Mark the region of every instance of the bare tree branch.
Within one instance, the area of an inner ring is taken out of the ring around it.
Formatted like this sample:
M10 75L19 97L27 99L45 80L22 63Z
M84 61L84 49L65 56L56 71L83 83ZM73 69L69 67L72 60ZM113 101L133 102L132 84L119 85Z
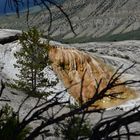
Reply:
M50 4L54 6L58 9L59 9L59 10L64 16L67 20L69 24L70 28L74 35L76 35L76 34L73 27L72 23L68 15L67 14L62 8L59 4L56 4L58 3L51 0L40 0L40 2L37 0L33 0L34 4L33 2L34 6L35 6L39 5L37 6L43 5L45 6L49 13L50 19L50 23L48 28L48 32L50 32L52 25L52 20L53 22L52 16L53 16L52 12L50 8ZM20 8L21 4L23 6L25 6L23 0L6 0L5 5L4 11L6 12L6 8L9 7L12 9L16 8L15 9L18 17L20 17ZM31 1L27 0L26 0L27 8L26 16L27 22L28 23L30 11L30 7L29 2Z

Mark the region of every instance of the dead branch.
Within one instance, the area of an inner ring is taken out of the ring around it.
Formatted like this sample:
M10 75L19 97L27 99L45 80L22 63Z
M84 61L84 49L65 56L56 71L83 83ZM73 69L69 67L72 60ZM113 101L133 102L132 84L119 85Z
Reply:
M74 35L76 35L76 34L73 27L72 23L68 15L67 14L59 4L56 4L58 3L51 0L42 0L38 2L38 0L33 0L34 4L34 6L38 6L37 5L39 6L43 4L48 11L49 13L50 19L50 23L48 28L48 32L50 32L52 25L52 17L53 15L49 5L51 4L52 5L56 7L64 16L67 20L69 24L70 28ZM14 9L16 9L17 16L20 17L20 9L19 9L22 4L23 7L24 5L25 7L24 2L23 0L6 0L4 10L6 13L6 8L9 7L12 9L16 8ZM27 6L26 16L27 22L28 23L30 12L30 8L29 1L31 0L26 0Z
M47 104L45 107L40 106L40 109L35 111L29 118L23 119L25 120L21 122L22 129L28 124L30 123L37 118L43 120L43 124L42 122L41 125L35 128L26 139L26 140L33 139L39 135L41 131L51 125L59 123L67 118L71 117L75 115L82 114L87 114L95 112L102 112L99 108L99 110L94 109L92 110L88 110L88 108L98 100L103 98L103 97L107 96L106 93L107 91L116 86L118 86L118 83L115 82L118 81L118 80L126 70L118 74L120 68L119 68L112 77L109 81L106 87L99 92L98 88L100 87L101 79L100 82L99 82L96 90L96 94L88 101L80 106L61 115L60 116L52 114L50 118L46 117L40 117L45 111L52 107L59 106L61 106L60 105L64 107L67 102L59 102L55 99L56 101L52 100L55 102ZM138 121L139 115L139 113L135 113L131 115L127 115L130 113L128 112L122 116L118 116L117 118L110 118L110 120L106 120L105 122L100 121L93 130L93 135L92 139L94 136L94 134L100 134L97 136L103 136L107 133L104 132L108 129L109 129L108 134L109 134L118 129L119 127L120 129L120 124L125 125L126 127L126 125L135 121ZM138 82L140 81L136 81L134 80L132 81L121 83L126 85L135 82L133 83ZM100 133L100 130L102 127L107 129L103 129ZM137 116L135 119L131 119L136 115ZM132 67L131 65L127 70ZM107 123L109 125L106 125L106 121ZM95 131L99 131L98 133ZM129 111L132 112L132 111L133 110ZM129 121L124 121L127 120ZM111 125L111 129L110 127Z

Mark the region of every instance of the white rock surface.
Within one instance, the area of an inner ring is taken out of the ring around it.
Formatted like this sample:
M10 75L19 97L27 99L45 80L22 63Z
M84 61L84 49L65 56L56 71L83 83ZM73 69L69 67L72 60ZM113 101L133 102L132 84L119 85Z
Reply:
M71 47L77 48L82 50L90 52L91 55L96 55L98 56L104 61L115 68L116 69L123 64L124 65L123 69L124 69L130 66L135 62L136 64L133 68L127 71L123 78L130 79L135 79L140 80L140 57L139 59L140 53L140 41L123 41L121 42L111 42L101 43L93 42L82 44L74 44L68 45L55 42L51 42L51 44L58 45L58 46ZM16 78L15 74L18 73L18 70L14 68L13 64L17 63L16 62L16 60L13 55L13 54L20 49L20 47L19 42L13 42L8 44L2 45L0 45L0 67L2 68L1 73L1 77L5 77L9 79L14 79ZM140 104L139 99L135 100L134 100L126 102L125 104L120 106L122 108L124 108L124 110L129 110L127 109L133 107L136 105ZM47 89L48 91L53 90L57 92L62 91L65 89L62 83L60 82L53 88L55 89ZM48 71L46 67L45 72L46 70L46 75L48 75L53 79L55 78L55 74L51 71ZM140 88L140 84L136 84L131 86L133 88L139 92ZM69 96L67 92L65 98L69 98ZM10 33L11 36L13 32L16 33L14 32L16 31L11 32L8 30Z
M16 34L20 34L22 32L20 30L16 30L4 29L0 29L0 40L2 38L6 38L11 36L15 36Z
M2 45L0 43L0 79L3 79L5 81L14 79L18 79L17 78L16 74L19 74L19 70L16 68L14 68L14 64L16 64L16 58L14 57L14 53L20 50L21 46L18 41L17 41ZM46 88L41 90L45 90L47 92L52 91L56 93L58 93L62 91L65 91L64 98L63 97L62 101L71 98L71 101L73 104L74 100L65 90L65 88L61 81L60 81L52 88ZM45 74L45 76L52 80L52 81L56 79L56 76L54 72L46 67L44 70ZM11 100L13 108L15 106L17 107L21 102L22 97L19 96L19 100L18 98L14 98L9 95L9 91L8 94L8 96L6 91L6 95L9 99L10 98L14 100ZM10 32L10 30L7 30L11 33L9 35L8 32L6 37L9 36L13 35L16 31L14 32L15 31ZM3 33L5 33L5 30L3 30ZM15 104L13 103L19 103L17 104L13 105ZM52 98L52 96L48 97L51 98ZM62 96L64 95L59 95ZM19 101L16 101L17 100Z
M90 55L95 55L99 56L102 60L113 66L115 68L119 67L122 64L124 64L124 68L128 67L134 63L135 61L136 63L135 67L134 67L126 73L125 77L126 79L130 78L135 79L140 79L140 57L139 59L140 53L140 41L124 41L122 42L114 42L98 43L94 42L82 44L74 44L68 45L64 44L63 46L68 47L73 47L90 52L92 54ZM13 66L14 63L16 63L16 59L14 58L13 54L20 49L20 46L18 42L13 42L8 44L2 45L0 43L0 80L2 79L4 80L9 79L16 78L15 74L18 73L18 69L17 71ZM117 115L124 112L129 110L136 106L140 105L140 98L137 98L137 99L125 102L125 103L119 106L114 108L110 108L105 112L105 116L111 116L116 114ZM17 95L12 94L10 90L11 89L6 88L3 93L1 98L5 99L9 99L12 101L8 103L14 108L15 112L22 101L22 100L26 98L25 94L21 92L17 92ZM27 100L27 101L24 105L20 113L21 117L22 119L30 109L35 105L37 99L31 98ZM56 92L64 90L64 86L60 81L54 89ZM51 76L49 77L55 77L54 73L50 71L47 70L47 68L44 70L49 73L47 74ZM132 87L137 90L137 93L139 91L140 87L139 83L138 85L133 85ZM97 122L100 117L99 115L94 114L94 121ZM66 93L64 97L64 101L70 97L68 93ZM51 42L51 44L57 44L61 46L63 44L55 42ZM0 102L0 106L2 107L5 103L6 102ZM3 35L8 35L8 33L4 33L4 29L3 31ZM12 35L14 33L9 31L10 33L9 35ZM137 127L139 128L137 124Z

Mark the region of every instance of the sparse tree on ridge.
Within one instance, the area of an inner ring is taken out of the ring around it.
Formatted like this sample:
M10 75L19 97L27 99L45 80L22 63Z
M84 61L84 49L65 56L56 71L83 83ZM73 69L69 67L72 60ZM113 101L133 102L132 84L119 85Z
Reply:
M16 52L14 55L17 60L17 64L14 64L15 68L18 68L20 73L15 75L19 78L16 80L14 80L17 87L21 90L21 89L31 94L31 93L35 94L39 92L40 88L48 87L52 85L52 86L56 84L57 83L57 79L56 78L56 82L52 81L49 81L47 77L45 78L44 68L48 66L49 69L49 63L50 63L47 57L47 44L41 42L40 38L41 36L41 34L35 27L28 30L30 31L27 32L23 32L21 36L19 38L20 43L22 46L20 49L20 51Z

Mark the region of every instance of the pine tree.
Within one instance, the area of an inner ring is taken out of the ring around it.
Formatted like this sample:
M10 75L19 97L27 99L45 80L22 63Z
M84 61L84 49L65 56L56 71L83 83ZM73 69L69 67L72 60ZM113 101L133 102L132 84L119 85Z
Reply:
M50 81L46 78L44 78L44 74L43 69L47 66L49 65L49 61L47 58L47 53L48 51L47 46L45 43L41 43L40 38L42 35L35 27L28 30L30 31L27 32L23 32L21 36L19 37L20 43L22 46L22 47L19 52L17 52L13 55L15 56L17 60L17 64L13 65L16 66L14 67L19 69L20 73L16 75L18 78L18 80L14 80L17 87L27 92L32 93L34 94L39 92L39 88L41 87L45 87L46 86L51 85L51 81ZM55 84L57 83L52 83Z

